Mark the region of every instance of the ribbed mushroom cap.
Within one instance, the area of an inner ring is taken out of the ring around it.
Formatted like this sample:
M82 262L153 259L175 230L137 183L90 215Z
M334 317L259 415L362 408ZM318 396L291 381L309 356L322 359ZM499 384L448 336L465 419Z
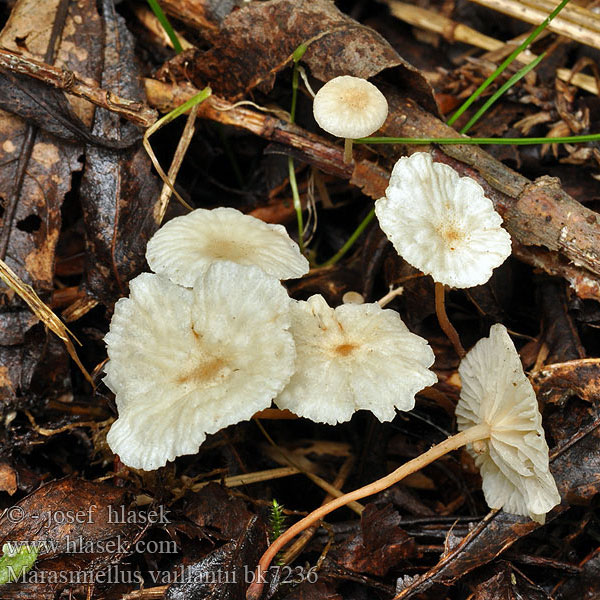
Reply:
M534 390L524 373L520 359L504 325L496 324L490 329L490 336L479 341L461 362L459 369L462 385L461 395L456 410L458 429L462 431L474 425L485 423L491 427L491 438L466 446L481 471L484 496L490 508L501 508L510 513L529 516L537 522L544 523L546 513L562 501L549 468L549 453Z
M511 253L510 235L501 227L502 220L478 183L469 177L460 177L456 171L447 165L433 162L429 153L419 152L399 160L394 167L385 196L375 203L375 211L381 228L395 247L396 251L409 263L426 274L430 274L436 282L458 288L464 288L483 284L491 277L493 269L501 265Z
M331 80L321 87L314 98L313 113L316 121L320 127L329 133L338 137L352 139L369 136L380 128L386 120L388 112L388 105L384 95L372 84L364 79L351 76L340 76Z
M298 246L289 236L283 226L267 223L232 208L221 207L211 210L197 209L184 216L174 218L158 230L147 245L146 258L151 269L156 273L166 276L175 283L189 287L214 261L229 261L244 265L254 265L278 279L287 279L300 277L309 271L308 261L300 252Z
M361 409L371 410L380 421L391 421L395 415L395 408L405 411L413 409L416 392L438 381L436 375L427 368L433 364L434 355L426 340L410 332L396 311L381 309L378 304L342 305L335 309L330 308L322 296L316 294L307 301L291 301L292 328L297 350L296 371L288 385L274 401L277 405L314 421L332 424L349 420L354 412Z
M220 262L211 266L191 290L176 285L157 275L142 274L130 282L131 297L117 301L109 332L105 338L109 358L104 381L115 394L119 417L110 429L107 439L110 447L127 466L148 470L155 469L180 455L195 453L208 434L251 417L254 413L267 407L289 380L294 368L295 349L290 331L289 297L279 282L256 267L245 267L229 262Z

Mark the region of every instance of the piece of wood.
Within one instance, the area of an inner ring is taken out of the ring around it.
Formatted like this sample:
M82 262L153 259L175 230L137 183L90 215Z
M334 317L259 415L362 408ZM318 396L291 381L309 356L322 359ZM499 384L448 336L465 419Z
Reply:
M85 99L100 107L119 114L124 118L147 128L157 120L157 112L149 107L144 103L123 98L107 90L101 88L91 80L86 80L77 76L74 72L64 68L59 68L36 59L13 51L0 48L0 69L29 76L68 93Z

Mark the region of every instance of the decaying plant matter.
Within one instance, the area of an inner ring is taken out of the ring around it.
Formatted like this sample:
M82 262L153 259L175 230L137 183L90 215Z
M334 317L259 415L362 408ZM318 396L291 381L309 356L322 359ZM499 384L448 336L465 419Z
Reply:
M471 3L334 0L135 0L14 0L0 5L0 277L10 283L0 289L0 598L104 600L259 597L262 578L250 583L260 564L267 596L280 599L349 598L448 600L506 598L572 600L600 595L594 509L600 484L600 361L600 237L598 180L600 116L595 47L600 20L592 5L494 0L488 6L557 16L515 61L503 65L521 43L539 31ZM347 112L342 129L329 134L315 122L314 93L341 79L368 81L380 90L375 135L397 140L364 140ZM424 202L427 175L447 191L441 203ZM428 276L442 266L446 289ZM440 239L449 241L450 255L438 252ZM493 79L476 101L474 93L487 78ZM462 186L458 197L440 179ZM479 226L466 205L485 215ZM302 531L284 554L277 549ZM425 204L438 213L423 220ZM539 141L526 148L522 136ZM496 103L476 120L488 101Z

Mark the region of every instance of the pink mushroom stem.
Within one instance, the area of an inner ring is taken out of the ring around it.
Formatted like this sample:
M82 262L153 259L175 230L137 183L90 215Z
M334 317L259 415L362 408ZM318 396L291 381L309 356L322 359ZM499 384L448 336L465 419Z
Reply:
M268 569L272 561L279 551L298 534L333 511L344 506L350 502L381 492L409 475L417 471L444 455L465 445L490 436L490 426L486 424L479 424L456 434L436 445L426 452L401 466L390 474L376 481L337 498L318 508L289 528L271 544L261 558L257 567L253 581L248 588L246 595L246 600L259 600L264 584L263 575Z
M448 318L445 307L445 293L444 284L435 281L435 305L437 318L441 328L449 339L454 347L456 352L461 360L465 357L466 353L461 343L458 333Z

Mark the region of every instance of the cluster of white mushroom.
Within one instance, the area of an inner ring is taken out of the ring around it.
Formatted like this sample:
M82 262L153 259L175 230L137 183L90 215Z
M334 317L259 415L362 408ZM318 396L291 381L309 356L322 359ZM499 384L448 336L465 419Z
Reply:
M153 273L144 273L130 282L131 297L118 300L106 341L109 360L104 381L115 394L119 415L108 435L108 444L128 467L153 470L180 455L195 453L207 435L250 417L273 403L316 422L333 424L349 420L355 411L366 408L382 421L392 421L396 410L412 410L417 392L438 381L430 368L435 358L426 340L410 332L397 313L374 304L348 304L332 309L320 294L303 301L291 300L280 280L300 277L308 271L308 262L282 226L267 224L230 208L200 209L166 223L149 242L146 256ZM542 521L546 513L561 500L549 469L548 451L535 394L524 373L517 353L504 326L494 325L489 338L479 341L460 363L462 390L456 413L459 428L482 473L484 494L489 505ZM428 153L417 153L396 162L385 197L376 202L376 213L382 228L403 258L440 283L460 288L483 284L510 253L510 236L501 227L502 220L475 180L459 176L450 166L434 163Z
M344 305L333 310L319 294L305 301L291 300L279 280L300 277L308 271L308 263L282 226L268 224L229 207L210 210L199 209L165 224L149 242L146 257L154 274L144 273L130 282L130 298L118 300L106 341L109 357L104 382L115 392L119 416L108 434L108 443L126 465L147 470L157 468L179 455L195 453L208 434L247 419L275 401L276 405L318 422L334 424L349 420L356 410L369 409L382 420L393 420L396 408L409 411L414 405L416 392L438 381L430 369L435 357L426 340L408 331L397 312L380 308L378 304Z

